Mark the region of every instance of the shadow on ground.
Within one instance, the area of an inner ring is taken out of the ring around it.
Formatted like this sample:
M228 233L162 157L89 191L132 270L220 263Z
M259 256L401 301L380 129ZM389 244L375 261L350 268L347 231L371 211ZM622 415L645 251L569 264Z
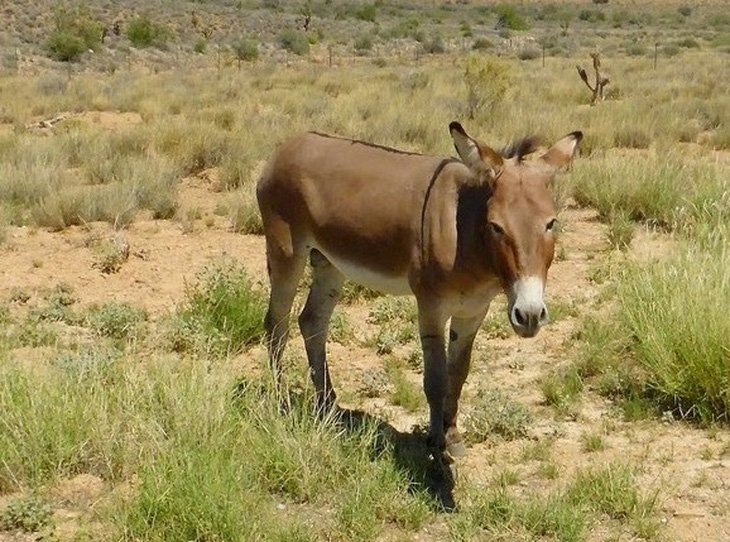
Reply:
M421 427L414 427L411 432L401 432L391 425L363 411L338 408L338 420L346 429L351 431L370 424L376 427L376 453L391 451L397 467L403 471L411 482L413 491L424 491L432 497L436 508L442 511L451 512L456 509L453 493L455 483L454 466L434 457L433 449L428 443L427 433Z

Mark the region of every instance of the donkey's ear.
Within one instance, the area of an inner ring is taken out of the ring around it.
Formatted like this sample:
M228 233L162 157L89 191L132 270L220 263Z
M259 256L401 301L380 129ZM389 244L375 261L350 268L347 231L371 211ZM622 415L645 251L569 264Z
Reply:
M449 124L449 129L457 152L462 161L470 168L482 169L485 166L495 174L499 172L503 166L503 160L501 155L483 143L469 136L465 131L459 122L454 121Z
M565 167L570 165L574 157L577 153L579 145L583 137L582 131L574 131L558 141L539 158L539 159L554 169Z

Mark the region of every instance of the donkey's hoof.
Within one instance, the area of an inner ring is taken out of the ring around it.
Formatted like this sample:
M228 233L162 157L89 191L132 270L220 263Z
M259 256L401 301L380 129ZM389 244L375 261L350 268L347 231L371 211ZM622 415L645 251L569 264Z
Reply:
M454 458L460 458L464 457L467 453L467 448L463 441L456 441L456 442L447 443L446 450L447 453Z
M462 436L454 426L448 429L446 436L446 450L452 457L457 458L463 457L467 454L467 449Z

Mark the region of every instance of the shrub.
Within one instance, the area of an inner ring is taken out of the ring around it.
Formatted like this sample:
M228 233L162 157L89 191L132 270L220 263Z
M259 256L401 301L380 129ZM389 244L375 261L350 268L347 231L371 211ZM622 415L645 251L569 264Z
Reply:
M628 56L645 56L648 51L647 47L641 43L633 43L626 46L625 51Z
M45 527L52 523L52 510L48 503L33 494L28 496L11 499L8 503L5 509L0 512L0 530L7 531L19 530L26 533L31 533L39 531Z
M362 34L354 41L354 48L357 53L361 55L364 54L372 49L374 44L371 36L367 34Z
M477 111L483 110L489 112L499 103L503 100L512 84L512 73L509 65L499 58L481 56L473 53L467 57L464 66L464 78L467 88L467 104L469 117L473 118Z
M168 38L168 31L160 24L152 20L147 15L143 15L137 17L128 23L126 36L134 46L140 48L145 48L153 46L160 48L164 46Z
M266 307L266 299L263 293L255 288L245 269L231 260L221 260L205 267L197 276L196 283L186 288L186 300L177 315L179 326L173 339L173 349L185 351L198 349L220 355L237 353L247 346L257 343L263 337L263 323Z
M521 60L532 60L540 57L541 55L540 51L534 48L525 48L520 50L517 57Z
M45 44L52 57L57 60L67 62L75 60L85 52L86 48L82 40L70 32L64 31L55 31L49 38Z
M530 28L530 26L526 20L517 12L513 6L509 5L502 5L495 10L498 17L496 28L500 29L521 30L526 30Z
M497 389L489 388L478 392L472 404L473 409L466 417L465 424L466 434L471 442L481 442L487 439L490 433L497 433L509 441L526 435L528 426L532 420L529 410L522 404L513 400Z
M443 54L446 50L445 44L442 38L437 36L423 43L423 49L425 53L432 54Z
M492 42L489 39L481 37L482 38L477 38L474 42L472 46L472 50L485 50L493 48L494 46Z
M694 12L691 6L685 5L681 5L677 10L682 16L687 17L692 16L690 15Z
M377 14L377 8L375 4L365 4L355 11L355 18L359 20L373 22L375 21Z
M59 9L54 16L55 29L46 42L46 47L53 58L62 61L70 61L75 60L84 52L89 49L96 49L101 43L102 25L94 19L87 9L80 7L73 9Z
M207 41L203 38L199 38L195 43L193 48L194 52L200 54L204 54L206 50L207 46Z
M251 62L257 60L259 56L259 51L257 43L248 39L243 39L234 43L233 48L234 53L238 62L244 61Z
M281 47L288 51L300 56L303 56L309 54L310 46L306 33L302 31L290 29L286 29L279 34L278 41Z
M603 12L596 9L583 9L579 14L578 19L589 22L594 23L605 20L605 15Z
M113 301L98 305L93 305L88 309L85 320L88 326L101 336L120 341L138 338L143 330L148 314L142 309L125 302L117 302Z
M691 37L687 37L677 42L677 46L683 48L699 48L700 46L696 39L695 39Z

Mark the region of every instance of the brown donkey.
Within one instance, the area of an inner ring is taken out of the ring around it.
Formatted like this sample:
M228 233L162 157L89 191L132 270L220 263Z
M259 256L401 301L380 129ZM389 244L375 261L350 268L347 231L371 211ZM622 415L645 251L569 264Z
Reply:
M501 291L507 296L509 322L520 337L533 337L549 318L542 296L554 252L555 207L549 191L555 171L571 162L583 133L574 132L557 142L537 160L523 162L523 156L534 151L534 140L528 138L500 154L467 134L459 123L453 121L449 127L459 159L408 153L360 141L313 133L305 133L283 143L267 166L257 186L257 197L264 225L271 292L265 324L271 363L278 377L280 359L288 337L289 315L308 255L313 269L312 285L299 322L318 399L324 405L333 405L335 398L326 361L326 340L330 319L346 278L383 293L416 295L420 335L424 356L424 388L430 410L430 444L455 456L462 451L456 424L459 397L468 372L473 341L494 297ZM447 342L444 327L451 321Z

